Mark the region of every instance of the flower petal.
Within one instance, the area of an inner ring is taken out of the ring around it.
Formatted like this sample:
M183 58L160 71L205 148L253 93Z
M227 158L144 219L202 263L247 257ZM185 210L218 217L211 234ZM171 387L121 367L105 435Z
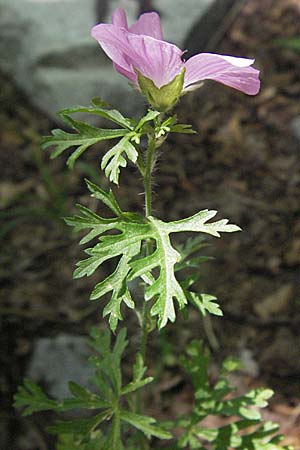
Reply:
M184 90L189 90L189 87L194 84L206 79L210 79L219 82L243 92L249 95L254 95L258 93L260 86L259 75L259 71L252 67L250 67L255 60L243 58L238 58L230 56L207 53L203 53L191 57L185 64L186 70L184 86Z
M146 13L142 14L139 18L129 29L130 32L136 34L141 35L145 35L150 36L159 40L163 40L163 36L161 24L159 15L155 12Z
M93 27L91 34L99 43L105 52L113 61L117 65L117 69L124 75L132 81L136 81L137 77L135 71L136 69L152 81L158 88L171 82L180 72L184 64L181 59L182 51L174 45L148 36L134 34L114 25L105 24L101 24Z
M137 58L138 56L128 43L126 37L128 33L124 28L121 28L114 25L106 24L100 24L93 27L91 31L92 37L97 40L104 51L107 55L114 63L116 70L128 78L132 81L136 81L136 74L131 63L131 59Z
M122 27L126 29L128 29L127 19L125 11L121 8L117 8L112 14L112 24L116 25L114 26Z
M132 60L132 65L143 75L152 80L155 85L159 88L171 82L180 72L183 68L184 64L181 58L182 52L179 48L172 44L159 40L153 38L149 36L140 35L136 35L129 33L128 39L131 45L136 51L139 54L140 58L136 60Z

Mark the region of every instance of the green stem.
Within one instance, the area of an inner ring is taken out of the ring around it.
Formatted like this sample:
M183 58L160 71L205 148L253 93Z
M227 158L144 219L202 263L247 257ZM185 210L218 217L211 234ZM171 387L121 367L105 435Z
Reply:
M142 322L141 339L140 350L143 360L144 361L145 361L147 345L148 335L148 320L150 309L149 304L150 303L145 301L144 303L143 310Z
M154 160L156 145L156 141L155 136L151 136L150 138L149 136L149 144L147 152L146 161L146 166L144 179L145 197L145 216L147 217L151 215L152 211L152 197L151 180L152 172L154 165Z
M154 166L155 158L156 140L154 135L149 136L149 143L147 151L146 160L145 174L144 178L145 200L145 216L147 217L151 215L152 211L152 194L151 183L152 171ZM149 333L148 326L149 314L150 310L150 306L149 302L144 301L142 320L141 341L140 349L144 362L145 360L146 353L148 334ZM151 254L151 242L147 242L146 254Z
M146 161L143 179L144 180L145 198L145 216L147 217L151 215L152 211L152 202L151 179L153 168L155 163L155 159L156 139L154 133L149 136L149 143L146 156ZM140 352L142 356L144 362L145 362L149 329L149 325L150 303L145 301L144 300L143 307L141 325ZM142 412L142 402L140 390L137 394L137 412L140 413ZM147 440L142 439L141 444L143 449L148 449L148 444ZM147 242L146 253L147 255L151 253L151 242Z

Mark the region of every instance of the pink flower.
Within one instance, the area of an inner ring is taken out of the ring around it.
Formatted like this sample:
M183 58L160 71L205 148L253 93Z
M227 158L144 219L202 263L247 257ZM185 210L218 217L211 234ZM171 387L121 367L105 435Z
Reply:
M99 43L104 51L113 62L116 70L138 86L138 73L151 80L158 89L171 83L178 74L184 73L182 92L194 89L203 81L209 79L219 82L250 95L256 95L260 89L259 71L251 66L255 60L208 53L201 53L192 57L186 61L182 60L183 52L178 47L163 40L161 25L159 15L154 12L142 14L132 26L128 27L125 11L119 7L112 15L112 24L99 24L92 28L91 34Z

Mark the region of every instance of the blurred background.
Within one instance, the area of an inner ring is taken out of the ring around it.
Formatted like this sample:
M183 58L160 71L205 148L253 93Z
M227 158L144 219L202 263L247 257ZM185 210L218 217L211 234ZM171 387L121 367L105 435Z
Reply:
M215 209L243 228L243 232L210 240L206 253L216 259L200 268L203 275L200 290L218 296L225 317L204 324L198 313L191 311L188 319L179 318L178 325L170 326L158 337L153 335L149 350L150 371L160 374L157 396L151 399L151 414L163 418L189 410L192 399L186 380L170 350L173 345L179 354L191 338L203 337L211 348L215 367L223 357L234 354L242 360L244 368L234 381L239 389L261 385L275 389L277 393L264 417L280 422L288 443L300 444L300 78L300 0L84 0L0 0L0 76L1 88L0 165L1 313L1 403L0 448L4 450L42 450L55 448L43 429L50 419L46 414L24 420L11 408L12 398L24 376L29 376L43 384L52 396L66 396L66 381L76 375L78 381L87 380L85 337L91 325L101 320L103 302L88 303L89 293L101 273L89 279L71 281L75 262L83 256L76 237L60 218L74 213L74 204L78 202L95 209L97 205L88 196L82 178L87 177L105 188L108 184L98 167L105 145L88 152L71 172L66 169L64 156L52 162L40 146L40 139L59 123L55 112L64 107L87 103L97 94L126 114L141 114L145 106L120 75L114 73L110 62L89 35L89 28L99 22L109 22L112 11L119 6L125 7L131 23L142 12L156 10L161 16L166 39L189 51L187 56L206 51L256 59L255 67L261 70L262 89L258 96L250 97L212 82L182 99L176 111L181 122L191 123L198 134L191 136L170 136L156 171L155 215L165 220L177 219L205 208ZM143 210L142 183L132 167L128 172L123 172L117 194L124 209ZM136 334L136 321L132 314L125 312L132 337ZM155 357L157 345L162 345L160 362Z

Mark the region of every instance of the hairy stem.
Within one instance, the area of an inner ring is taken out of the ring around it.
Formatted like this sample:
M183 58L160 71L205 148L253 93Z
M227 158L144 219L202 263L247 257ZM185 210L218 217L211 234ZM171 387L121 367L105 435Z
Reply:
M144 179L145 197L145 216L147 217L151 215L152 211L152 195L151 182L152 172L154 165L155 156L156 142L155 136L150 136L149 139L149 143L147 151L146 162L146 166Z
M155 157L156 141L154 133L149 136L149 142L146 157L146 161L144 174L145 204L145 216L147 217L151 215L152 211L152 197L151 178L153 169L155 162ZM145 301L144 300L143 306L141 326L140 351L144 362L146 357L147 344L149 329L149 325L150 303ZM140 414L142 411L142 401L140 392L139 390L137 397L137 410ZM151 254L151 242L147 242L146 254ZM143 439L140 445L143 445L143 449L148 449L148 441Z
M151 183L152 171L154 166L156 142L155 136L149 136L149 143L147 151L146 160L145 174L144 178L145 198L145 216L147 217L151 215L152 211L152 190ZM150 303L145 301L143 308L142 324L141 337L141 345L140 349L143 360L145 360L146 354L147 343L148 333L148 324L150 308ZM149 254L151 253L151 242L147 243L146 253Z

